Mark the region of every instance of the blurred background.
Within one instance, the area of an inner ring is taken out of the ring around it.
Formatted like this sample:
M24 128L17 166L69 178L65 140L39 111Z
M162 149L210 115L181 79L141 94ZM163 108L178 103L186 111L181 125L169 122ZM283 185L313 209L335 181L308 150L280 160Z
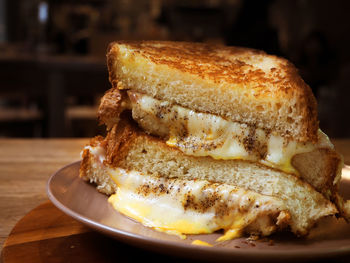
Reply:
M96 121L96 109L102 95L109 87L105 58L106 48L111 41L122 39L176 40L218 43L256 48L290 59L299 69L302 76L312 89L318 101L320 126L330 137L350 137L350 16L350 1L300 0L279 0L263 1L241 0L202 0L198 1L172 0L85 0L0 0L0 137L90 137L103 131Z

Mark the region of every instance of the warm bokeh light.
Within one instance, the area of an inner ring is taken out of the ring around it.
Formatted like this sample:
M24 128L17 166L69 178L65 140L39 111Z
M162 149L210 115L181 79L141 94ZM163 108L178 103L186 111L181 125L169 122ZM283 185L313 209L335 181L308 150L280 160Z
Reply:
M348 165L344 165L343 169L342 170L342 178L348 180L350 180L350 166Z
M263 50L269 53L285 57L296 65L306 83L310 85L317 99L321 129L331 137L348 137L350 133L350 122L344 122L342 113L349 113L350 83L350 24L348 20L349 1L317 1L271 0L267 1L239 0L170 1L162 0L94 0L82 1L32 0L28 1L14 0L0 0L0 137L88 137L100 133L101 129L95 119L95 111L101 96L110 86L108 82L105 55L109 43L116 40L166 40L203 42L250 47Z

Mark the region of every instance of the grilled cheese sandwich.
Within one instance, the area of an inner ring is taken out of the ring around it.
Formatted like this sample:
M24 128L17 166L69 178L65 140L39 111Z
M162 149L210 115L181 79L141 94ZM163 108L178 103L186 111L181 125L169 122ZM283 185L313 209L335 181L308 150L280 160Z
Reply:
M290 228L296 235L305 235L321 217L338 214L347 218L349 214L343 201L338 192L342 159L324 133L318 129L316 102L309 87L302 81L293 65L283 59L250 49L190 43L164 42L117 42L110 45L107 57L110 80L113 87L102 98L98 113L99 120L107 126L107 138L97 137L84 150L80 173L82 177L96 183L100 191L110 195L110 203L120 212L160 231L176 234L182 238L186 234L211 233L222 228L226 232L218 242L245 234L268 235L281 229ZM241 205L244 199L248 199L247 206Z

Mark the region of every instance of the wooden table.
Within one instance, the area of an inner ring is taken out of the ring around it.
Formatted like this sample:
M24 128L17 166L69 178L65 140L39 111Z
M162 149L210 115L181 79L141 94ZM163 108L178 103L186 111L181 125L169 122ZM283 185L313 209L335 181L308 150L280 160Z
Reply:
M17 221L27 213L47 199L45 186L49 176L61 167L72 162L80 159L79 153L84 145L89 141L86 139L0 139L0 246L2 246L6 238ZM338 151L342 153L344 157L345 163L350 164L350 139L333 140Z
M0 139L0 221L0 246L2 246L6 238L17 221L27 213L47 199L46 192L46 183L50 175L63 166L72 162L80 159L79 153L83 147L88 141L88 139Z

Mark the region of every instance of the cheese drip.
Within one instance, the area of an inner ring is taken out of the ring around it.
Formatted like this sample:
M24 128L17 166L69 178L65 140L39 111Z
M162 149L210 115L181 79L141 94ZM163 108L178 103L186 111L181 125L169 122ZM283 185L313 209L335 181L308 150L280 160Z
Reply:
M198 156L210 156L215 159L239 159L258 162L270 167L279 169L288 173L298 174L298 172L292 165L292 160L293 156L301 153L311 152L321 146L331 148L333 147L328 138L322 131L318 131L319 142L316 145L310 142L302 143L292 140L288 140L273 132L268 132L261 128L253 127L243 123L233 122L212 114L196 112L192 110L164 101L158 100L146 95L129 91L129 95L134 119L148 132L154 134L162 136L167 138L167 145L178 148L187 155Z
M285 209L284 204L277 198L265 196L230 185L213 183L203 180L193 180L171 179L145 175L135 171L128 171L118 168L109 168L108 172L118 187L117 192L109 197L109 201L117 211L156 230L170 234L174 234L182 238L186 238L186 234L208 234L220 229L225 229L225 234L216 241L223 241L240 237L247 226L251 227L266 236L274 231L280 222L284 223L289 220L289 214Z

